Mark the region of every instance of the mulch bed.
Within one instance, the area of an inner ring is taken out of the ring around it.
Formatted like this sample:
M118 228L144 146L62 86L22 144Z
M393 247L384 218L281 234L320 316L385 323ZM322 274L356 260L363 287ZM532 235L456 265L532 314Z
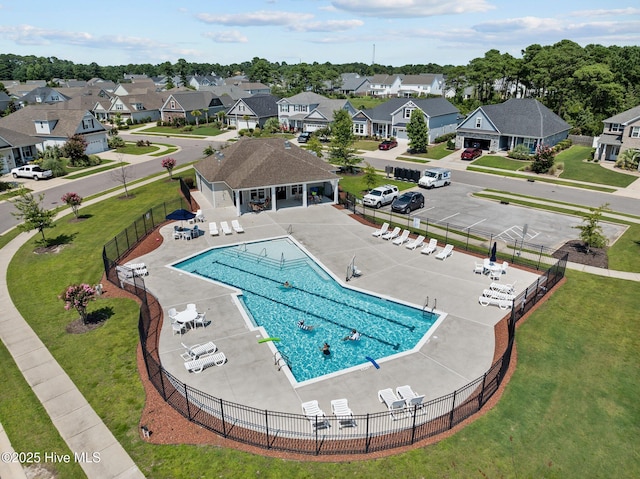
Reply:
M275 451L256 447L230 440L190 422L163 400L147 376L143 358L141 344L137 349L137 363L141 380L145 390L146 398L139 425L141 439L154 444L193 444L232 448L254 454L283 459L323 462L339 462L359 460L367 460L394 455L433 444L451 436L492 409L498 402L516 367L517 357L515 345L509 369L499 389L487 403L483 409L445 433L417 442L412 445L369 454L313 456ZM162 244L163 238L156 230L141 242L122 262L126 262L154 250ZM506 316L494 327L496 338L495 342L494 361L502 355L507 345L508 339ZM135 296L107 282L103 276L104 297L126 297L136 300ZM355 215L354 219L362 223L376 226ZM142 431L143 426L150 432L149 437L144 438ZM527 314L528 317L540 304L540 303ZM523 323L525 318L518 323Z
M558 259L568 253L568 261L570 262L606 269L608 268L608 260L606 248L590 248L590 251L588 252L583 242L578 240L573 240L566 243L555 252L552 256Z

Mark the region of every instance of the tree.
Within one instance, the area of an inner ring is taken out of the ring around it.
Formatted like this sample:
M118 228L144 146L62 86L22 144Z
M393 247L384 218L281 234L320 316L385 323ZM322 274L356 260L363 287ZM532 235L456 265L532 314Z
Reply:
M337 110L333 112L334 118L332 129L332 137L330 145L330 159L335 163L353 172L353 167L363 160L355 156L356 151L353 147L355 140L355 136L353 132L353 123L350 114L345 110Z
M124 188L125 192L125 198L129 197L127 186L127 181L132 177L132 173L127 169L125 167L126 163L123 161L124 155L120 153L116 156L118 156L119 168L112 170L112 176L114 180L122 184Z
M69 206L70 206L76 218L78 218L78 211L81 204L84 199L75 192L68 192L62 196L61 200Z
M76 285L69 285L59 297L61 299L65 302L64 310L69 310L73 307L78 312L83 323L85 324L88 316L86 309L89 302L96 299L97 290L86 283Z
M587 253L589 253L591 247L602 248L608 244L608 239L604 236L602 227L599 225L603 212L609 211L608 205L610 204L606 203L597 208L590 208L590 213L582 220L585 224L573 227L580 230L580 238L584 243L586 247Z
M422 153L426 152L429 141L428 134L428 128L424 119L424 113L419 109L417 108L412 111L409 122L407 126L407 135L409 139L409 146L412 152L418 153Z
M372 165L365 161L365 166L363 170L364 172L364 177L363 179L366 186L367 190L373 189L379 181L379 177L375 169Z
M322 158L323 156L323 147L319 139L316 135L312 135L307 143L307 149L315 154L318 158Z
M213 155L216 151L210 143L208 146L204 148L203 153L204 156L207 157Z
M191 112L191 115L195 118L196 122L196 127L200 126L199 125L199 117L202 116L202 111L196 109Z
M28 232L36 229L42 234L42 242L46 244L47 240L44 233L44 229L54 227L53 223L53 219L55 215L55 211L51 210L46 210L41 204L44 198L44 194L40 194L37 199L23 188L19 192L19 197L12 202L18 211L11 214L20 221L24 222L17 226L20 231Z
M172 177L172 171L176 165L176 161L175 159L171 157L167 157L162 160L162 167L166 169L168 172L171 179Z
M63 155L69 158L71 166L81 166L86 163L87 156L85 152L87 147L87 143L83 136L79 134L74 134L73 136L67 139L61 150Z
M554 154L553 149L548 146L544 145L540 145L536 150L536 152L533 158L533 162L531 165L531 170L536 173L547 173L552 167L554 163Z
M275 133L279 131L280 129L280 125L279 121L277 117L273 117L268 119L267 119L264 125L264 129L270 133Z
M632 149L627 149L622 152L616 159L615 166L623 169L630 170L640 170L640 150Z

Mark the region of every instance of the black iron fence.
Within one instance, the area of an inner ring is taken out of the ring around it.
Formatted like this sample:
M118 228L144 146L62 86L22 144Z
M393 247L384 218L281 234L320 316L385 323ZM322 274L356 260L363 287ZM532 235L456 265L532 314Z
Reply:
M391 228L397 226L409 230L415 234L421 234L428 238L435 238L444 243L449 243L463 250L489 256L491 248L494 242L504 243L506 247L500 248L497 255L498 259L540 270L544 270L556 262L557 258L552 257L553 249L517 238L509 239L484 230L426 218L420 218L419 227L414 224L414 216L410 215L399 214L389 211L366 207L353 194L348 194L340 201L344 206L355 214L375 224L389 223Z
M232 402L198 390L182 382L163 367L159 359L158 344L162 321L162 309L155 298L146 290L144 281L141 277L120 281L115 268L119 259L136 244L134 238L143 239L150 230L143 234L141 225L151 225L151 219L172 208L165 204L151 210L103 248L103 258L108 279L136 295L141 301L139 321L139 332L145 364L149 380L167 403L191 422L232 440L270 450L312 455L365 454L407 446L447 431L479 411L498 390L508 369L512 355L517 321L537 303L564 276L567 258L559 259L514 300L508 319L508 340L504 353L483 375L452 393L400 412L394 416L388 411L355 415L349 419L333 416L311 420L304 415L256 408Z

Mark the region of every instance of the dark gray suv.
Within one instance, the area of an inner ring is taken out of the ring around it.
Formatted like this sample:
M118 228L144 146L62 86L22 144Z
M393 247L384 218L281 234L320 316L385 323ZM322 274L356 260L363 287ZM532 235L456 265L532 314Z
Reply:
M391 206L393 212L408 213L416 209L424 207L425 200L423 194L419 192L411 191L413 192L406 192L394 200Z

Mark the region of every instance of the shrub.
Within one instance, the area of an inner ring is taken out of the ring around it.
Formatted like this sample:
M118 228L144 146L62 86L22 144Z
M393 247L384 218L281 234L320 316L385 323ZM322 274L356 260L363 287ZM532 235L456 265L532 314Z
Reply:
M550 171L553 166L554 162L554 153L552 149L545 145L543 145L538 147L536 152L534 156L533 162L531 166L533 172L538 173L546 173Z
M88 166L95 166L100 165L102 161L100 157L96 155L89 155L88 158Z
M519 144L512 150L508 152L507 156L510 158L520 160L532 160L532 156L530 150L527 146L523 144Z
M184 132L190 132L194 129L192 125L187 125L180 129Z
M450 140L454 140L456 136L456 132L452 132L439 136L434 139L434 143L438 143L449 142Z
M567 138L567 139L561 141L556 144L553 148L555 152L558 152L567 149L572 145L572 141L571 140Z
M185 177L187 178L183 178L184 183L188 186L189 189L193 189L195 185L195 183L193 177Z
M122 138L118 136L115 136L108 139L108 145L110 149L116 149L125 146L125 142Z
M85 324L88 316L86 309L89 302L96 299L96 290L89 285L84 283L79 285L72 285L67 287L60 297L65 303L65 310L76 309L76 310Z
M46 170L51 170L54 177L60 177L65 175L66 173L62 162L59 158L55 158L51 157L52 158L47 158L42 161L42 168Z
M447 142L446 148L450 150L454 150L455 148L455 140L453 139L449 139Z

